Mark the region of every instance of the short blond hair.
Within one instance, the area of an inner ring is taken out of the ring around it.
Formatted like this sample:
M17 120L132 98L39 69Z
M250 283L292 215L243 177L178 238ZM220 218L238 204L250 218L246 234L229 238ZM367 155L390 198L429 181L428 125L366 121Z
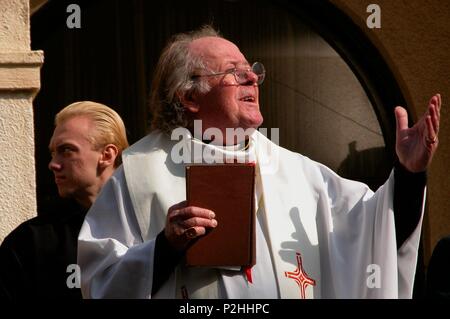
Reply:
M105 105L100 103L89 101L81 101L70 104L57 113L55 117L55 126L56 126L73 117L82 116L89 118L94 123L95 132L89 132L89 136L93 145L97 149L112 143L118 148L119 152L113 167L117 167L122 163L121 156L123 150L129 146L126 135L125 126L122 119L116 111Z

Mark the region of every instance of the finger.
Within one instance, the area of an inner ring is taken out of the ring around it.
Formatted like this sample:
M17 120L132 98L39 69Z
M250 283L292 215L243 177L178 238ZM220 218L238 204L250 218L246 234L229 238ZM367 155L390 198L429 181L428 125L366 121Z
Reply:
M436 94L438 101L438 110L439 112L442 104L442 98L440 94L438 93Z
M426 119L427 135L428 141L432 141L436 139L436 133L433 127L432 120L431 121L431 116L427 116ZM427 144L429 144L428 142Z
M186 207L187 203L186 199L185 201L180 202L170 207L168 210L169 214L172 211L178 210L182 208Z
M182 221L177 223L183 226L183 227L188 228L199 226L203 227L214 228L218 225L217 220L213 219L209 219L197 217L193 217Z
M191 240L195 238L206 234L206 229L203 227L192 227L188 229L187 229L184 234L188 240Z
M407 112L403 107L399 106L397 106L394 111L395 112L396 122L396 128L397 136L403 130L408 129L408 117Z
M441 95L437 94L430 99L428 107L428 113L431 106L435 106L436 108L437 113L439 114L440 100L440 96Z
M431 122L433 126L433 128L436 134L438 134L439 130L439 123L440 121L439 116L437 112L437 106L435 105L431 105L429 108L429 115L431 118Z
M199 217L209 219L213 219L215 216L214 212L210 210L192 206L188 206L174 211L172 213L169 217L169 221L176 220L183 220L188 219L194 217Z
M437 112L439 119L440 117L440 113L442 102L442 98L440 94L438 94L440 93L436 94L438 100L437 107Z
M176 217L179 210L185 208L187 204L187 201L182 201L172 206L168 209L167 220L169 221L175 217Z

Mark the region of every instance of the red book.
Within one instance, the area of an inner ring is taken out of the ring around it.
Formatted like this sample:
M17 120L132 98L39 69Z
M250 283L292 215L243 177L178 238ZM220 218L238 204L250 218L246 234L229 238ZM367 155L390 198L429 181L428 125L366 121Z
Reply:
M190 266L251 266L255 264L255 228L254 195L255 164L249 164L192 165L186 167L186 182L187 200L189 205L209 209L215 212L218 226L197 239L188 249L186 253L186 264Z

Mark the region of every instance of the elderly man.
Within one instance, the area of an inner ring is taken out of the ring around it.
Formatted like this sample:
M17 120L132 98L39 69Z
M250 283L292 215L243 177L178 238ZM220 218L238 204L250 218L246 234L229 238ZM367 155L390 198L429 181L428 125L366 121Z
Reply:
M426 169L436 149L441 100L439 95L432 97L426 113L412 128L408 128L406 111L400 107L395 110L397 121L397 153L399 161L386 183L375 194L364 184L343 179L321 164L277 146L257 131L263 120L259 109L258 86L265 78L265 69L260 63L250 64L235 44L219 36L210 26L191 33L177 35L165 48L157 66L150 101L154 113L153 132L129 148L124 154L124 162L107 184L88 214L79 236L79 263L82 269L82 296L89 298L121 297L127 298L411 298L421 221ZM210 235L207 231L221 225L220 216L205 208L188 206L186 200L185 165L191 162L212 163L223 157L228 161L256 161L255 195L256 233L256 263L253 268L187 267L183 259L186 250L195 238ZM240 130L244 134L226 135L228 129ZM187 160L180 161L179 150L186 156Z
M6 237L0 248L0 286L2 297L13 300L44 298L81 298L79 286L79 270L76 266L77 250L77 237L86 213L100 191L103 185L121 163L121 153L128 145L123 121L115 111L105 105L88 101L72 103L59 112L55 118L55 129L49 145L52 158L48 166L54 174L59 195L62 199L36 217L22 224Z

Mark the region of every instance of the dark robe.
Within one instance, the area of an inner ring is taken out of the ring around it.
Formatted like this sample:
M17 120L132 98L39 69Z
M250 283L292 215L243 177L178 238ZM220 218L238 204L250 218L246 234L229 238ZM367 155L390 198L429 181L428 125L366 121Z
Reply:
M441 299L450 299L450 236L442 238L437 244L433 251L429 264L427 272L427 280L426 295L428 298Z
M81 292L79 288L69 288L67 284L68 277L71 286L77 286L75 279L76 270L72 269L67 273L67 266L77 264L77 238L87 211L72 200L59 200L43 211L40 215L21 224L7 236L0 247L0 298L10 300L61 299L81 299Z

